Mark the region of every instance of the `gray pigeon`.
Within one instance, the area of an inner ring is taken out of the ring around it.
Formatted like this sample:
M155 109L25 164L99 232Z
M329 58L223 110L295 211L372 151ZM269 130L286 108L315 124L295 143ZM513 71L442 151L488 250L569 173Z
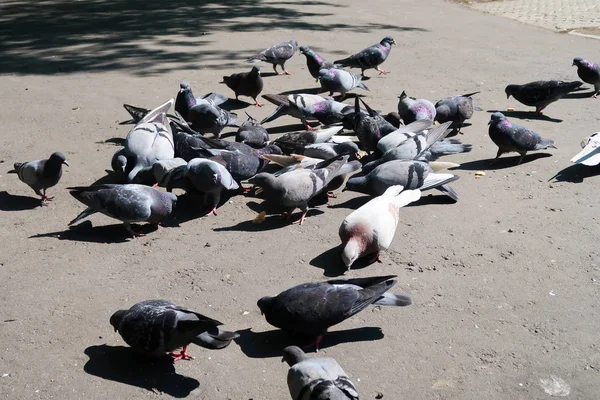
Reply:
M432 163L432 165L424 161L411 160L413 161L393 160L380 165L370 171L367 175L361 176L353 176L347 181L345 190L350 190L375 196L381 196L390 186L399 185L403 186L405 190L414 189L419 189L422 191L429 189L436 188L456 202L458 199L458 194L447 184L460 178L456 175L445 173L436 173L433 167L438 168L438 164L443 167L449 165L445 163Z
M390 73L379 68L379 65L383 63L387 58L391 50L392 45L397 44L391 36L387 36L382 39L380 43L371 46L359 52L344 59L334 61L334 64L338 64L345 67L361 68L361 73L364 77L364 70L373 68L379 71L379 75Z
M360 88L369 91L369 88L361 81L362 77L341 69L332 69L320 69L318 77L323 91L329 91L331 96L335 92L341 93L343 99L345 97L347 92L356 88Z
M97 212L122 221L125 227L133 237L145 235L132 231L130 224L138 222L147 222L157 225L171 213L178 198L172 193L162 192L147 186L135 184L107 184L84 187L69 187L70 195L89 207L68 224L71 225Z
M368 152L376 151L377 144L382 138L396 130L396 128L387 121L381 115L371 108L361 99L355 97L355 103L353 119L353 128L360 142L362 149ZM359 99L365 106L368 113L363 113L360 108Z
M320 143L308 145L304 148L303 155L314 158L319 158L323 160L330 159L330 158L345 154L349 154L351 159L356 159L356 154L360 151L357 145L351 141L347 141L340 143Z
M199 192L208 195L212 197L212 209L208 212L217 215L216 210L219 203L222 190L235 190L239 189L239 185L233 178L227 169L219 163L208 159L200 158L191 159L185 166L180 167L184 176L193 188Z
M201 98L194 97L191 86L188 82L180 82L180 88L175 101L175 111L179 113L183 118L184 120L188 121L189 117L188 113L189 109L197 105L206 104L213 106L218 106L226 102L228 98L222 94L214 93L210 93Z
M335 68L334 64L324 59L317 53L313 50L306 46L300 46L299 50L301 54L306 55L307 66L310 73L318 82L319 72L322 69L326 69Z
M501 112L496 112L491 115L489 123L489 135L492 140L498 147L498 151L493 163L504 153L513 152L518 152L521 156L518 161L517 165L520 164L528 151L542 150L550 148L556 149L553 140L545 139L538 134L520 125L511 123Z
M418 158L426 151L437 142L445 137L448 132L447 128L451 125L451 122L447 122L429 129L426 133L421 133L411 137L401 143L396 147L385 152L382 157L374 161L367 163L363 168L363 173L368 173L377 166L393 160L413 160Z
M583 82L577 81L568 82L552 80L550 81L536 81L521 85L511 84L506 86L505 91L507 98L513 97L524 105L536 107L535 113L540 114L542 110L546 108L550 104L557 101L565 95L581 86Z
M280 147L285 154L296 153L301 153L307 145L318 143L323 143L329 141L331 138L342 130L342 126L332 126L327 128L312 130L308 130L296 132L289 132L276 139L273 143Z
M459 134L462 126L466 120L472 117L474 110L473 100L471 96L480 93L479 91L470 93L456 96L447 97L439 101L435 104L436 110L436 115L435 119L440 123L451 121L452 123L451 128L456 129Z
M342 124L341 128L353 129L348 122L351 121L354 114L354 107L338 101L328 99L328 100L304 107L302 111L305 119L315 119L324 125ZM307 129L310 130L315 129L306 124Z
M261 124L265 124L285 115L289 115L295 118L301 119L307 128L311 130L302 111L304 107L306 107L329 99L319 95L299 93L301 94L282 95L280 94L266 94L262 95L263 98L276 105L277 109L272 113L261 121Z
M283 361L286 361L290 367L287 377L287 382L292 400L359 400L359 395L357 389L335 359L328 357L307 357L303 350L296 346L288 346L283 351Z
M409 124L415 121L425 119L434 120L436 116L436 109L431 101L424 99L418 99L408 96L404 90L399 97L398 112L404 123L405 124Z
M338 171L348 162L348 155L327 160L316 165L314 169L296 169L276 177L277 176L267 173L259 173L248 181L264 191L266 200L271 203L288 208L290 210L284 215L288 218L291 217L292 213L296 208L300 208L302 212L301 218L293 223L303 223L308 210L308 203L313 197L326 190L328 185L333 178L337 176Z
M198 101L193 95L189 86L185 86L186 82L182 82L180 91L177 96L178 108L176 111L181 114L185 121L189 122L194 130L202 134L211 133L219 138L222 130L226 127L238 127L237 122L237 115L219 107L213 100L204 100Z
M166 187L173 188L174 187L181 188L185 187L172 182L173 178L173 172L176 168L188 164L183 158L174 158L172 159L160 160L155 162L152 166L142 169L136 175L132 183L137 184L151 185L154 187L158 186L168 188Z
M433 121L427 119L422 120L418 120L407 125L401 126L380 139L377 143L377 149L383 153L388 151L397 147L408 139L432 127Z
M162 300L146 300L133 305L130 309L116 311L110 318L110 323L128 345L137 351L147 356L154 357L161 357L168 353L176 360L187 360L194 359L187 352L187 348L191 342L207 349L221 349L227 347L233 339L239 337L238 333L219 330L220 322L188 309L176 305L170 301ZM182 348L181 352L173 353L177 348Z
M268 143L269 137L267 130L255 119L247 113L248 119L240 127L235 137L235 141L238 142L244 143L254 148L258 149L263 147Z
M353 316L370 305L407 306L411 304L409 296L385 293L397 283L396 275L363 278L331 280L326 282L306 283L298 285L286 290L274 297L267 296L260 299L257 304L268 323L285 331L307 335L315 340L309 345L315 345L318 351L318 345L329 328Z
M600 65L583 59L578 57L573 60L573 66L577 66L577 72L579 77L585 82L594 85L594 94L591 96L596 99L599 92L600 94Z
M63 153L59 152L55 152L47 159L18 163L14 163L14 169L8 173L16 173L21 181L25 183L33 189L38 196L41 196L41 202L42 206L46 201L50 201L54 198L46 196L46 190L51 187L55 186L59 181L62 175L62 164L69 166Z
M298 42L294 40L287 42L283 42L272 46L248 58L247 62L249 63L262 61L270 63L273 65L273 69L275 73L280 74L275 66L280 65L283 71L282 74L291 75L285 68L284 63L294 55L296 50L298 47Z
M229 76L223 76L223 81L228 87L234 91L237 101L239 96L239 95L248 96L253 98L256 106L261 107L264 105L259 103L257 99L258 95L262 92L264 84L260 72L260 66L253 66L250 72L236 73Z

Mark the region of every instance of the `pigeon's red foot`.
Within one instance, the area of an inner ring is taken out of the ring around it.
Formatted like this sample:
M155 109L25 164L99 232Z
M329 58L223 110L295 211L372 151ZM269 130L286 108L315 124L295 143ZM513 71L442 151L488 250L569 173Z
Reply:
M173 352L169 354L173 357L173 361L184 360L191 360L195 358L188 353L187 352L187 346L184 346L180 353L177 353Z
M337 195L335 193L331 192L327 192L327 197L330 198L337 198Z
M253 191L253 188L251 187L247 188L242 188L242 192L245 194L250 193Z
M593 98L597 98L597 94L595 94L591 97Z
M379 75L388 75L386 74L390 73L390 71L382 70L383 69L378 69L379 73Z
M315 128L307 124L306 125L306 129L310 131L315 130L317 130L317 128Z
M319 345L323 338L323 335L320 335L316 337L314 341L303 347L303 349L309 349L313 347L314 345L315 349L315 353L319 351Z
M216 211L217 207L215 205L210 212L208 214L212 213L213 215L217 216L217 212Z
M54 196L50 197L46 196L47 195L43 195L41 201L43 202L52 201L54 198Z
M292 222L294 224L299 223L297 224L302 225L305 219L307 212L303 212L300 218L300 219L297 220ZM291 216L291 213L290 214Z
M380 257L380 252L378 251L370 261L370 263L379 262L377 263L382 263L382 261Z
M255 101L255 105L258 107L263 107L264 104L262 104L257 101Z

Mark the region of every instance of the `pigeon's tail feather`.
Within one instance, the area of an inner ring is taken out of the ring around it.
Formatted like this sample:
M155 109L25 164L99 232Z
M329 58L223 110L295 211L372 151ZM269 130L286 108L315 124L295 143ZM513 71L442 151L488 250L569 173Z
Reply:
M420 189L425 190L438 187L459 179L459 177L455 175L451 174L429 173L425 179Z
M289 108L290 107L284 104L282 104L277 107L275 111L265 118L260 122L261 125L274 120L282 116L287 114L287 108Z
M341 167L337 174L338 176L341 175L345 175L360 170L362 166L360 162L356 160L355 160L348 162Z
M462 97L470 97L472 96L480 93L480 91L475 91L477 92L466 93L468 94L463 94Z
M395 185L388 187L385 191L382 196L387 196L394 197L399 195L404 189L405 188L401 185Z
M305 156L299 155L294 155L286 156L288 155L268 154L262 154L261 157L268 160L273 162L283 167L286 167L290 165L296 164L302 161Z
M97 211L89 207L82 212L74 219L68 223L69 226L97 212ZM74 195L74 197L76 197L77 198L78 197ZM73 192L70 193L73 194Z
M228 97L224 95L217 93L212 92L214 93L210 93L203 97L203 99L210 100L212 100L214 105L218 106L228 101Z
M550 148L558 149L557 148L555 145L553 140L547 139L543 139L536 145L535 149L538 150L540 150Z
M222 349L228 346L231 342L233 340L239 337L239 334L235 332L226 331L215 328L198 335L191 342L197 345L209 349Z
M358 83L357 87L365 90L370 91L370 90L363 82L359 82L361 83Z
M130 115L135 123L136 123L142 120L151 110L127 104L123 104L123 106Z
M468 144L463 144L460 140L456 139L445 139L440 141L433 144L430 149L434 156L463 153L472 151L472 145Z
M460 166L460 164L449 162L431 161L433 162L429 162L429 165L435 173L436 172L450 168L455 168Z
M414 190L406 190L401 193L394 198L393 203L399 208L403 207L411 203L419 200L421 196L421 192L418 188Z
M455 201L458 201L458 193L452 188L449 185L445 184L440 186L435 189L437 189Z
M384 293L378 300L371 304L374 305L391 306L408 306L412 304L412 301L410 297L406 295L388 293Z

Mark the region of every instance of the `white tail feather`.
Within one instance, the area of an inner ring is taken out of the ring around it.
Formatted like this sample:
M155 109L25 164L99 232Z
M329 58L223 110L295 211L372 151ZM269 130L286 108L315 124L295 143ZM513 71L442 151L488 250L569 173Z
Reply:
M437 172L445 169L458 167L461 165L454 163L450 162L446 162L432 161L433 162L429 162L429 166L431 167L433 171Z

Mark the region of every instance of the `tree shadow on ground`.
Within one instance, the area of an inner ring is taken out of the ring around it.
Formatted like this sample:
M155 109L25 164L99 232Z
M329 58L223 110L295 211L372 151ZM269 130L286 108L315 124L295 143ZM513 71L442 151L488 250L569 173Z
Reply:
M81 1L63 0L29 1L7 0L0 3L0 41L3 45L0 55L0 73L35 74L53 74L76 71L102 71L127 69L141 76L188 68L227 68L238 64L247 56L226 48L208 47L213 41L211 37L221 31L247 32L279 29L288 31L307 30L315 31L348 30L361 32L382 31L424 31L417 27L405 27L391 24L369 23L355 25L321 22L320 17L335 14L342 5L335 5L324 1L278 2L267 2L263 0L231 0L225 3L218 0L174 0L167 2L155 0L91 0ZM248 55L261 50L249 48Z

